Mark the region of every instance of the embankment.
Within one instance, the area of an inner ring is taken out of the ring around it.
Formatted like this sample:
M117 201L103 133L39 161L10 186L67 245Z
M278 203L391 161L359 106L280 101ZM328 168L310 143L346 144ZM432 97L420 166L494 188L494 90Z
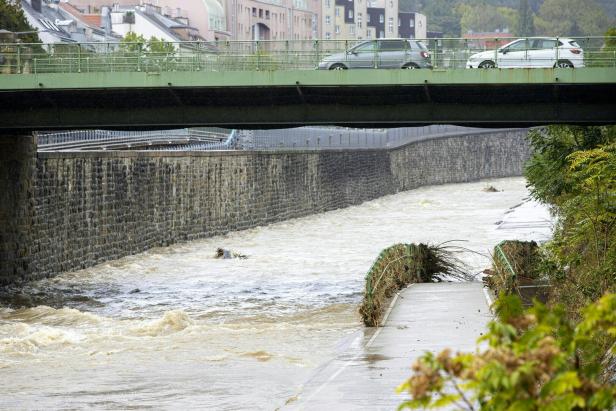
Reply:
M10 173L9 164L0 167L1 185L14 194L2 206L17 208L19 219L28 223L14 223L10 229L0 230L3 253L0 284L11 284L90 266L101 262L144 251L150 248L224 233L357 204L386 195L427 185L471 181L484 178L521 175L523 164L530 154L524 138L525 130L499 131L469 135L451 136L416 142L389 150L186 152L54 152L38 153L35 163L24 156L25 167L10 166L23 171L16 177ZM4 212L1 218L15 214Z

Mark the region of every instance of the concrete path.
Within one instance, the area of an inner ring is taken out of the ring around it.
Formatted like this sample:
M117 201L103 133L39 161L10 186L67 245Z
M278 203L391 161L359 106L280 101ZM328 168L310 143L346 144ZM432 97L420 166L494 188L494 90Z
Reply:
M395 388L409 376L411 364L425 351L437 351L449 347L457 351L474 351L476 340L484 331L491 316L481 283L436 283L432 284L414 284L401 292L390 314L384 327L368 329L356 336L340 356L320 369L305 386L302 393L284 409L319 410L395 410L406 396L395 393Z

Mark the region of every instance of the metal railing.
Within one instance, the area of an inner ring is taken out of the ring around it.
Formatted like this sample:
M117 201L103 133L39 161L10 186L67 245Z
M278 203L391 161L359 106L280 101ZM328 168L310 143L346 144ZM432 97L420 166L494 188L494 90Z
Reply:
M41 133L37 135L39 151L78 150L91 150L129 148L133 147L147 149L173 149L165 146L198 147L203 150L212 149L221 149L228 148L237 138L234 131L218 128L202 128L194 129L183 129L147 131L84 130Z
M24 44L18 43L0 44L0 74L59 73L118 72L221 71L263 71L332 68L330 63L338 61L349 68L360 67L370 68L407 67L419 54L426 57L433 68L452 69L478 66L485 62L492 62L495 67L555 67L567 61L576 67L590 66L605 67L616 67L616 37L589 36L585 37L535 37L519 39L508 37L421 39L407 41L402 48L383 50L378 42L372 49L354 48L367 40L285 40L194 42L171 42L165 53L153 50L145 43L124 43ZM504 45L516 40L522 40L516 47ZM472 56L480 52L485 52L484 57Z
M450 125L431 125L422 127L409 127L385 129L364 129L337 127L305 127L285 129L245 131L240 137L238 146L245 149L258 150L272 149L283 150L303 149L314 150L324 149L373 148L392 148L412 142L434 138L475 133L482 133L498 131Z

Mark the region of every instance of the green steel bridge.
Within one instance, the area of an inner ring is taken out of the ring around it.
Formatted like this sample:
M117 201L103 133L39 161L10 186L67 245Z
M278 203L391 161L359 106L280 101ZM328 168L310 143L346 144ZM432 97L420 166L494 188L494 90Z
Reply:
M254 129L319 124L342 125L357 127L380 127L434 124L452 124L487 127L523 127L555 123L598 124L616 124L616 38L589 37L577 40L583 49L585 67L571 68L465 69L469 55L487 48L475 39L443 39L427 41L433 70L378 70L379 52L374 52L374 67L362 70L316 70L323 57L336 53L348 53L353 43L348 41L315 41L193 42L156 44L138 43L28 44L0 44L0 133L17 133L35 130L101 128L132 129L154 129L205 126ZM495 55L503 39L491 39Z

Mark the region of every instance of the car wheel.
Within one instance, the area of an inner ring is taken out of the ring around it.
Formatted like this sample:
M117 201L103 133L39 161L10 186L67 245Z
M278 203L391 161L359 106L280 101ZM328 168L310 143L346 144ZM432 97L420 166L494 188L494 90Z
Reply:
M572 63L570 61L566 60L559 60L555 65L554 67L557 68L572 68L574 67Z
M478 68L488 69L497 67L493 61L487 60L489 61L484 61L479 64Z
M410 63L405 65L401 68L404 69L419 69L419 65L418 67L417 65L413 63Z
M338 63L337 63L330 66L329 70L345 70L348 68L342 64Z

